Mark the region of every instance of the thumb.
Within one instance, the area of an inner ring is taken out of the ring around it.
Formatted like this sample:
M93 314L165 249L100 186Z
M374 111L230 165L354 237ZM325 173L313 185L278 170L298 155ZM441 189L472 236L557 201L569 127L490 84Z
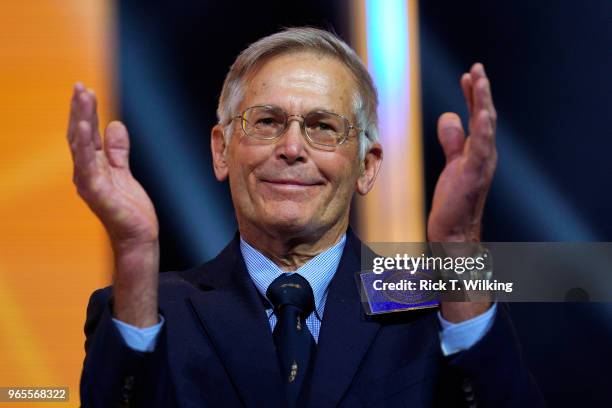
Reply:
M439 140L444 152L447 162L451 161L457 156L461 154L463 150L465 142L465 136L461 120L457 114L448 112L441 115L438 121L438 125L437 127Z
M105 153L112 167L129 169L129 154L130 144L127 129L124 124L118 121L113 121L106 127L104 141L104 147Z

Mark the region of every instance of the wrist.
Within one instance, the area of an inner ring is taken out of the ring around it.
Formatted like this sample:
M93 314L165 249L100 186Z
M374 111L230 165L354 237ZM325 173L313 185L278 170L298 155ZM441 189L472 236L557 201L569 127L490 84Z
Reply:
M428 242L451 243L475 243L480 242L480 232L474 231L457 231L453 232L428 232Z
M113 302L112 313L115 318L125 323L138 327L148 327L158 323L157 277L148 282L136 285L131 284L121 280L116 280L113 284Z
M120 256L125 256L138 253L148 253L159 252L159 240L157 235L145 238L121 238L123 239L114 238L110 235L111 238L110 243L115 257Z
M119 320L137 327L147 327L158 323L158 304L157 300L159 265L159 242L129 242L113 243L115 267L113 278L113 316Z
M441 314L444 319L452 323L460 323L478 316L486 312L492 306L492 298L488 301L470 302L441 302L440 309Z
M440 223L430 218L428 221L427 236L429 242L438 242L442 243L449 242L454 242L458 243L465 242L480 242L481 234L481 224L480 220L476 220L465 222L460 225L450 228L440 225Z

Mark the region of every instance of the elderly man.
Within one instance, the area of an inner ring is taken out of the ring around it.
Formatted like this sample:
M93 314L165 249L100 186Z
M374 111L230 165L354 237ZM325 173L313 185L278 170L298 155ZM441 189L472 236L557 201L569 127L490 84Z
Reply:
M98 130L95 95L78 83L74 90L68 135L74 162L74 179L78 192L107 228L114 254L115 270L112 286L95 292L90 299L86 324L86 354L81 383L81 397L83 406L176 406L321 407L344 406L506 406L527 407L539 404L538 392L521 358L507 314L502 307L488 302L443 302L439 310L415 310L379 317L364 314L354 274L358 272L361 243L349 227L350 202L354 193L367 194L374 184L384 153L377 139L376 92L369 74L352 49L331 33L311 28L293 28L265 37L245 49L233 64L223 86L218 109L219 123L212 129L211 142L215 175L219 181L228 180L239 228L236 238L213 260L192 270L159 274L158 224L152 202L131 174L128 161L129 140L126 128L120 122L109 123L103 139ZM460 79L470 113L470 136L466 138L458 115L447 113L439 119L438 134L448 162L437 184L428 226L428 239L437 242L478 242L484 201L496 166L495 133L496 115L483 65L477 63Z

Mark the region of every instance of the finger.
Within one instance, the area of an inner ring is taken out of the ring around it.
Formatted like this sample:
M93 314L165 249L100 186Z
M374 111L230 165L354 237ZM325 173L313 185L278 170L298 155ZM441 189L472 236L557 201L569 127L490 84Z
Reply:
M487 78L480 78L476 84L474 93L475 95L475 104L474 108L475 112L482 110L486 110L489 114L490 119L493 127L495 128L496 124L496 111L493 105L490 88L490 83Z
M484 67L482 63L476 62L478 63L474 63L470 69L470 74L472 78L474 84L481 78L486 78L486 74L484 70Z
M94 133L94 143L97 150L102 150L103 145L102 144L102 140L99 125L99 119L97 111L98 105L97 97L95 93L92 89L87 89L88 93L93 102L92 120L92 124Z
M437 127L439 140L444 152L447 162L451 161L463 152L465 141L465 135L461 121L457 114L448 112L441 115L438 121L438 125Z
M98 174L96 160L96 153L93 141L93 130L89 121L80 121L76 127L76 131L73 150L74 160L74 179L80 193L96 190L95 179Z
M489 111L489 114L494 130L496 125L497 115L493 102L491 90L490 82L484 70L484 66L477 62L472 68L473 91L474 107L474 112L477 112L481 109L485 109Z
M474 102L473 104L472 83L472 78L470 73L464 73L461 78L460 82L468 110L468 113L470 116L473 115L473 110Z
M129 169L129 153L130 145L129 136L126 128L120 121L112 121L107 127L105 131L104 146L105 153L112 166L119 168Z
M79 82L74 85L71 98L70 105L69 121L68 126L67 136L69 143L72 143L75 135L76 127L78 120L78 105L77 101L79 95L84 89L83 85Z
M97 111L97 101L95 95L91 89L80 92L78 99L78 103L79 121L84 120L89 121L91 126L94 146L96 150L102 150L102 143L99 131Z
M494 132L488 110L480 110L475 118L474 129L473 133L469 136L469 143L467 149L468 165L476 167L480 167L486 163L489 159L494 159L495 153L495 147L493 137Z

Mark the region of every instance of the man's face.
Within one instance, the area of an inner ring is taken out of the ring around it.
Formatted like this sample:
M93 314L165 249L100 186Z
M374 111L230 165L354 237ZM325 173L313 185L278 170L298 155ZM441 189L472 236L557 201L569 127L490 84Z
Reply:
M307 235L320 233L342 221L347 221L350 201L360 174L360 165L358 157L358 134L353 130L346 141L337 147L323 150L312 147L302 135L299 121L291 121L285 132L279 139L272 141L255 140L246 136L241 129L238 121L234 121L233 130L226 157L231 193L240 228L256 228L260 230L291 235ZM336 59L309 53L293 53L276 57L268 61L252 76L246 82L244 98L240 106L240 111L255 105L276 105L291 115L304 115L313 110L325 110L344 115L353 124L352 99L355 83L349 71Z

